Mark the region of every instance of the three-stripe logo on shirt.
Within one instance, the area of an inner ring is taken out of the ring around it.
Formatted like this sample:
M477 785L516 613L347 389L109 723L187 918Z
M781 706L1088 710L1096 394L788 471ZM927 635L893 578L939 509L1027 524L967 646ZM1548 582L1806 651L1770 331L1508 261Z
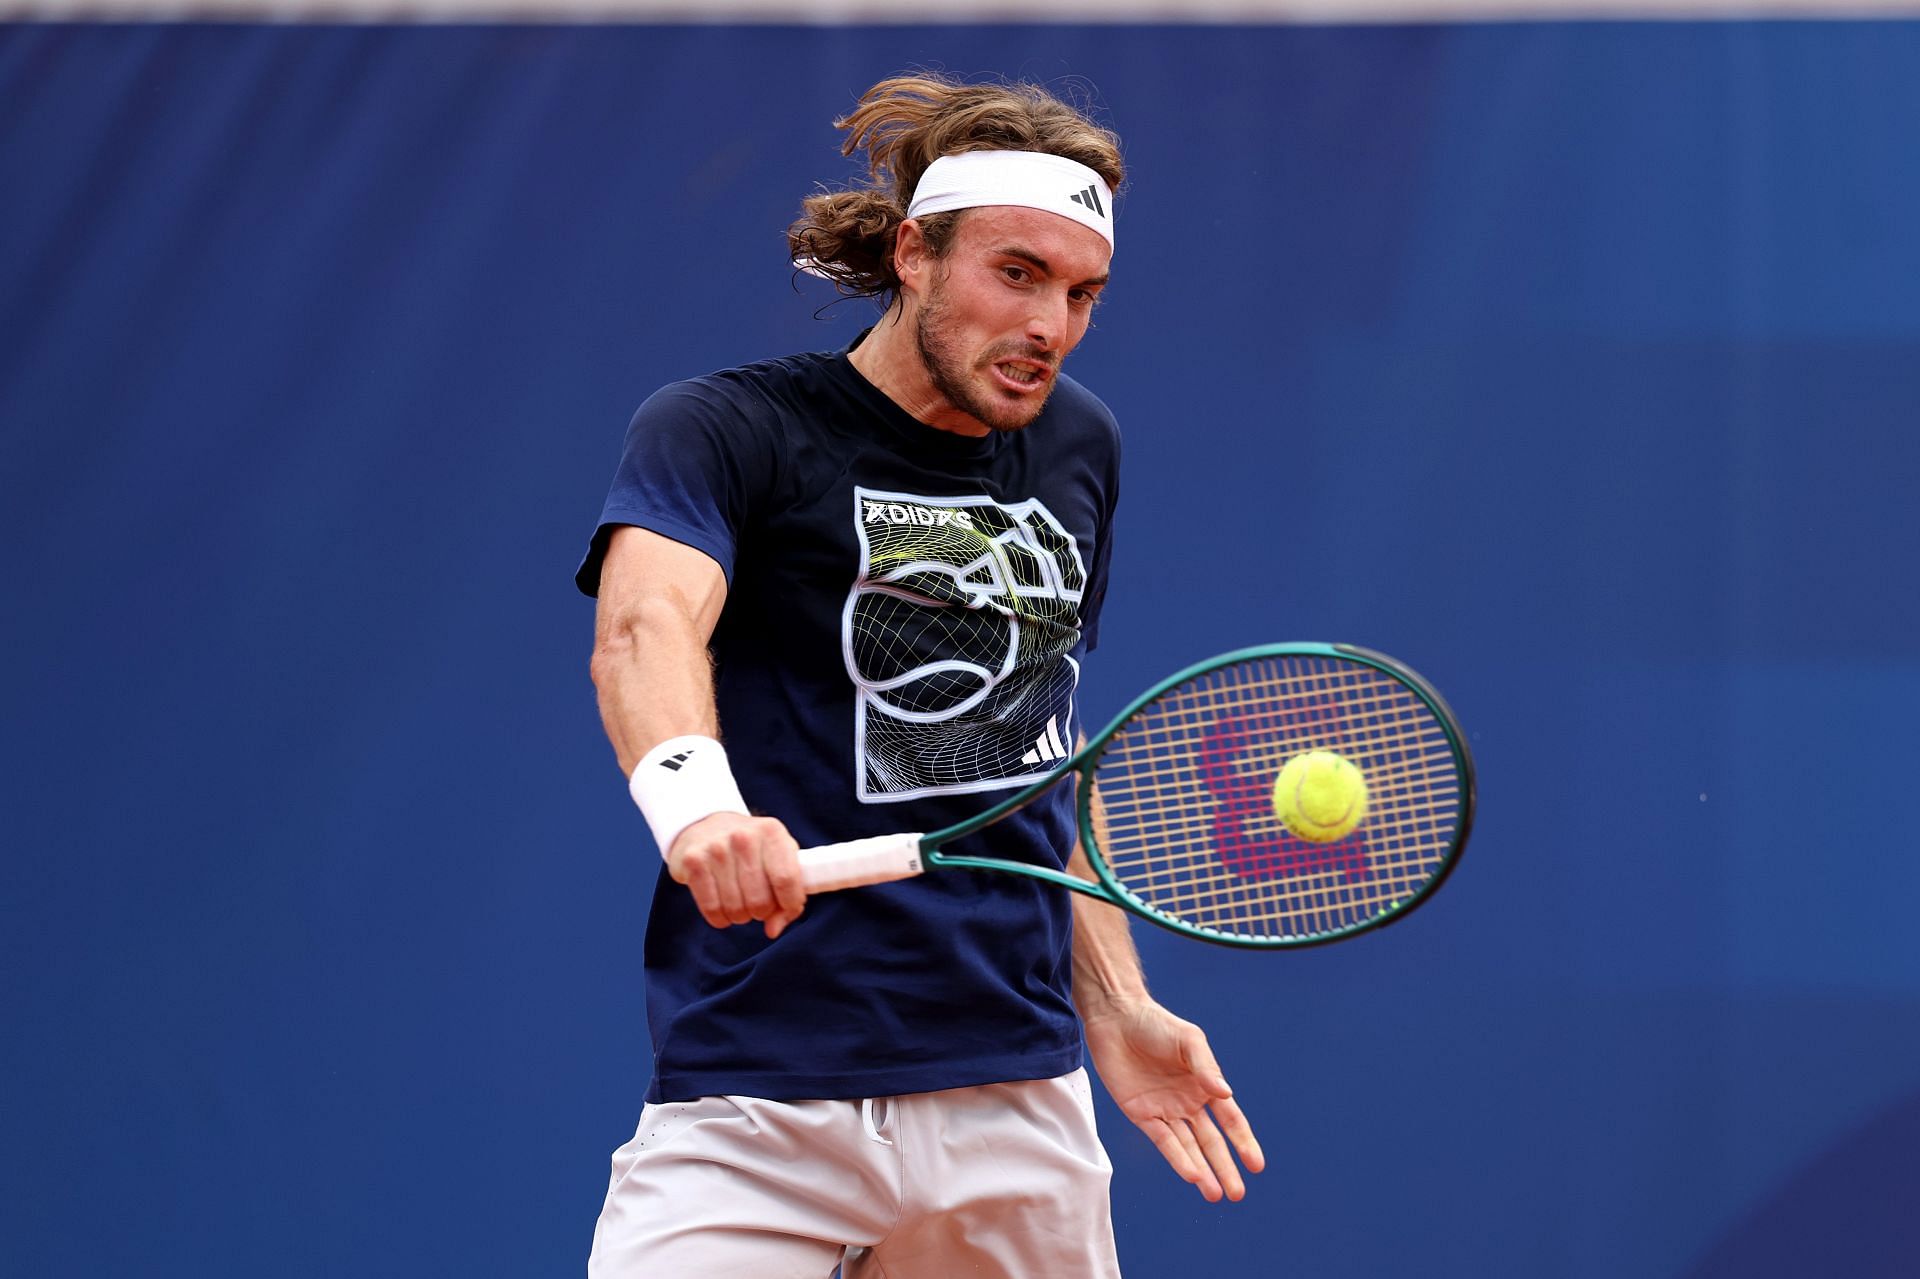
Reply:
M1046 730L1036 741L1034 747L1022 756L1022 763L1033 764L1056 761L1067 757L1068 753L1062 742L1057 729L1057 716L1050 716L1046 726Z

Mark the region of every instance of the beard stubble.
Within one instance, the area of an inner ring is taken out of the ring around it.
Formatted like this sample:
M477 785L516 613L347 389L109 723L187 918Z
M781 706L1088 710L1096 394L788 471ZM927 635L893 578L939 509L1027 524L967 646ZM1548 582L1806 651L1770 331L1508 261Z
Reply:
M936 390L953 406L996 432L1016 432L1031 424L1043 409L1057 379L1056 367L1045 391L1034 400L1002 400L970 381L973 370L959 350L949 322L951 310L941 280L935 279L915 321L915 344ZM988 366L996 359L1012 356L1042 360L1052 366L1054 362L1046 356L1034 354L1022 348L1003 350L992 349L982 363Z

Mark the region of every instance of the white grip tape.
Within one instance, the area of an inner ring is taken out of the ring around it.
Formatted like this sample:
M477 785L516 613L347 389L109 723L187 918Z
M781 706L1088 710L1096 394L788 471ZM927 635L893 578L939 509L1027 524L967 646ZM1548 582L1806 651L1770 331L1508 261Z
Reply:
M800 850L798 855L802 872L803 885L808 893L828 891L899 880L920 874L924 869L920 851L920 832L872 837Z

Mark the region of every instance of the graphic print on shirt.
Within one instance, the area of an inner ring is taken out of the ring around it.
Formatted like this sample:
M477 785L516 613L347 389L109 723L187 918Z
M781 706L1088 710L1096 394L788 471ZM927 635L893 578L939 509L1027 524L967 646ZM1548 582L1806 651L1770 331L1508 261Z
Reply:
M853 491L860 557L857 577L843 613L843 654L856 690L855 745L860 801L871 803L1004 788L1039 779L1071 753L1073 696L1079 671L1069 652L1079 640L1087 571L1076 540L1038 499L1003 506L986 497L927 497L857 488Z

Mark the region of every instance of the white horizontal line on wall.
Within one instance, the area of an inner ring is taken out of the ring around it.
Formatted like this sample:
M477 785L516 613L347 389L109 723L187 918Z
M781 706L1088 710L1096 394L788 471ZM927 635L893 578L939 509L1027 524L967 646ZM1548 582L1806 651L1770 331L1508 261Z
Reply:
M561 23L946 24L950 23L1179 24L1299 24L1512 21L1743 19L1864 19L1920 15L1920 0L811 0L279 0L0 0L0 20L204 21L356 23Z

